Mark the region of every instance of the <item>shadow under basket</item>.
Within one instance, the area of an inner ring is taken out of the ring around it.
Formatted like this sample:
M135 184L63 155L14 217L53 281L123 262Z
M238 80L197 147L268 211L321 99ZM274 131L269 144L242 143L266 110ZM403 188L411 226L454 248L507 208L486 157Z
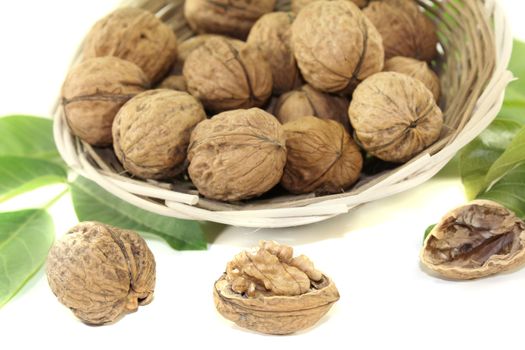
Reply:
M138 207L161 215L187 219L202 220L247 227L285 227L302 225L324 220L343 213L359 205L404 191L420 184L432 177L462 148L486 128L498 113L502 105L505 87L513 77L507 68L512 49L512 36L508 21L496 0L430 1L417 1L436 23L440 42L439 55L434 63L441 80L442 97L439 102L444 114L444 128L438 141L408 162L393 168L382 170L371 176L363 176L355 186L343 193L321 196L313 193L305 195L290 195L275 189L262 197L237 203L225 203L203 198L189 181L177 180L170 182L146 181L130 177L121 166L110 148L94 148L73 136L68 129L60 103L56 106L54 120L54 138L61 155L72 169L92 180L112 194ZM154 13L175 30L179 42L187 39L194 35L187 25L183 15L184 2L180 0L127 0L123 5L141 7ZM288 0L278 0L277 10L288 10L290 5Z

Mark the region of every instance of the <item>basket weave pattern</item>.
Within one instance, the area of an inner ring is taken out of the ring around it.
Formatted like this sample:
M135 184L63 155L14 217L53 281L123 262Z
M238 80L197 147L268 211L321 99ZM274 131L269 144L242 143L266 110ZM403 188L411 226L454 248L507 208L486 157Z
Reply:
M439 140L415 158L396 168L361 180L347 192L327 196L305 195L281 195L238 203L224 203L200 197L197 191L189 181L161 182L131 178L118 162L111 149L94 148L73 136L68 129L61 105L57 103L54 122L54 135L57 146L63 158L71 168L122 199L141 208L163 215L187 219L205 220L246 227L281 227L294 226L316 222L347 212L353 207L409 189L431 178L465 145L478 135L494 118L501 107L504 89L513 76L506 70L512 49L512 38L509 25L496 0L474 0L452 1L420 0L420 5L426 9L437 25L440 45L436 68L441 79L442 96L439 102L444 114L444 127ZM184 0L127 0L122 5L141 7L154 13L175 30L179 42L195 35L187 25L183 15ZM278 10L289 10L289 0L279 0L277 6Z

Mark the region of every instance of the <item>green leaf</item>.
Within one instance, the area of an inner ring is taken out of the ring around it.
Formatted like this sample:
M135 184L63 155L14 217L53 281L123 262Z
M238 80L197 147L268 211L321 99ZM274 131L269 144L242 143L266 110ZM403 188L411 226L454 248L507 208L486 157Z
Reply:
M206 249L207 244L204 238L204 232L199 222L178 219L161 216L138 208L110 194L93 182L79 176L71 185L73 202L79 221L99 221L108 224L141 232L149 233L162 237L173 249L186 250L197 250Z
M0 307L9 301L22 287L40 268L43 264L54 239L54 227L52 219L46 211L41 209L31 209L21 211L0 213Z
M22 157L0 156L0 203L21 193L32 190L41 186L55 183L66 182L67 178L67 174L63 167L49 161Z
M63 164L57 150L53 139L52 124L52 120L38 117L28 116L9 116L0 118L0 156L16 156L27 157L52 161L58 164Z
M525 164L524 162L511 170L491 187L488 191L478 196L478 198L489 199L497 202L515 212L517 216L525 219Z
M437 224L433 224L429 226L428 226L424 233L424 237L423 241L425 241L427 237L436 225Z
M487 173L484 180L484 188L488 188L494 181L498 179L518 164L525 161L525 127L523 127L516 135L512 141L498 159L492 164Z

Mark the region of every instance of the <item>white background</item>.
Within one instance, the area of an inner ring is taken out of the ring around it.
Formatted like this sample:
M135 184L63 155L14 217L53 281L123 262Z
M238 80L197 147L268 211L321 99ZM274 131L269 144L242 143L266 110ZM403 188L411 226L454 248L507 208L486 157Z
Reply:
M525 270L470 282L451 282L431 277L421 270L418 258L424 229L453 207L465 202L460 181L456 178L438 178L407 192L369 204L326 222L290 229L259 230L227 227L205 252L180 252L172 250L160 240L147 240L157 260L157 287L154 301L111 326L88 327L76 319L68 309L59 304L51 292L42 270L0 312L0 349L25 348L76 349L136 348L171 349L205 346L236 349L285 348L307 349L321 346L325 347L361 349L411 348L432 349L523 349ZM271 239L293 245L296 251L310 256L317 266L335 281L342 298L316 327L292 336L264 336L240 329L224 319L215 311L211 294L213 282L221 275L227 261L240 250L257 244L259 239ZM0 1L0 115L15 113L49 116L61 84L79 42L95 20L110 11L119 2L114 0L64 1ZM77 222L68 195L51 208L58 237ZM10 210L44 203L61 190L60 185L34 192L1 205L0 210ZM518 0L500 1L509 15L517 38L525 38L524 3Z

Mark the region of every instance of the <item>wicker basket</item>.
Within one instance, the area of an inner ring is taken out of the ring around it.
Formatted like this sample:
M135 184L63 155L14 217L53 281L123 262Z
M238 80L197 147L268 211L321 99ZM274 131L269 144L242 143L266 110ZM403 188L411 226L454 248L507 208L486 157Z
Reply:
M348 192L332 195L318 196L314 194L297 196L279 195L237 203L224 203L200 197L191 183L180 181L171 183L133 179L125 171L116 159L111 149L94 148L72 136L67 126L62 109L57 102L54 123L54 135L57 146L63 158L72 169L94 181L114 195L143 209L163 215L186 219L205 220L245 227L284 227L301 225L321 221L349 211L353 207L409 189L431 178L465 145L478 135L493 119L501 107L505 87L513 76L506 70L512 49L512 37L508 22L496 0L456 0L444 1L429 0L418 2L431 13L437 24L440 41L440 55L437 61L437 69L441 78L442 94L440 105L444 112L445 124L444 131L437 142L409 162L398 167L361 180ZM124 4L144 8L152 12L175 29L179 42L194 35L186 24L183 14L183 0L129 0ZM289 0L278 0L277 9L289 9Z

